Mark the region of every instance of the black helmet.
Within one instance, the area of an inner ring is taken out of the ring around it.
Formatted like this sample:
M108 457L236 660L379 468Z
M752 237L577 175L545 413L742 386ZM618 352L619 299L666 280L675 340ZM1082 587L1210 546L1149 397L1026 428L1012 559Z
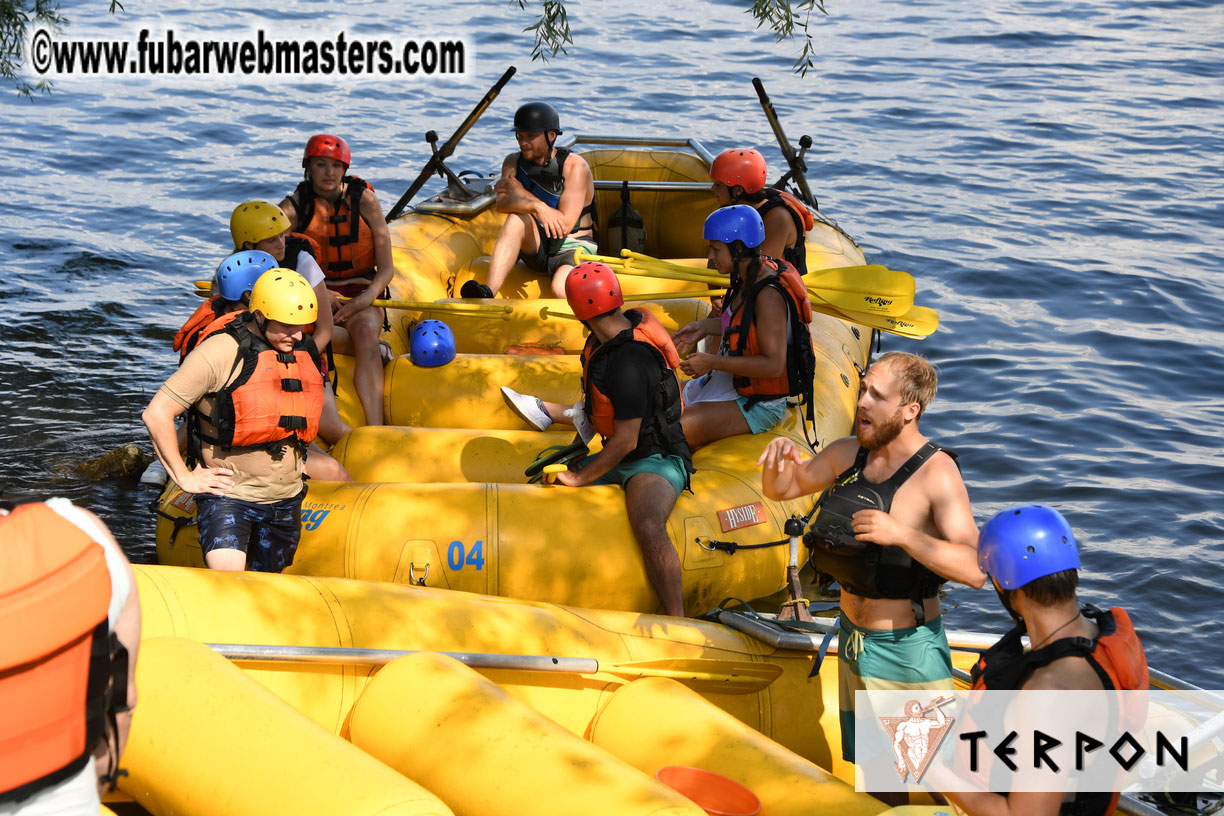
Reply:
M539 132L554 131L558 134L562 134L557 111L550 105L543 102L530 102L518 107L514 117L514 132Z

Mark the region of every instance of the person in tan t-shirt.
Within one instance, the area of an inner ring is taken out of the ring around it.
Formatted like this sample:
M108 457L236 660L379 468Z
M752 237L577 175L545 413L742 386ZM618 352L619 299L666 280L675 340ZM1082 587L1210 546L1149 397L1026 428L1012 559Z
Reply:
M199 344L157 392L142 416L157 454L169 474L185 492L196 494L200 541L207 565L212 569L279 572L292 563L300 533L300 509L305 490L302 478L306 446L316 434L322 406L322 377L318 369L318 350L303 330L317 317L317 299L307 281L294 271L277 268L262 275L252 290L249 316L234 321L234 329L215 333ZM189 410L189 453L195 464L190 468L179 452L174 429L174 418ZM278 415L251 410L250 392L263 388L275 392Z

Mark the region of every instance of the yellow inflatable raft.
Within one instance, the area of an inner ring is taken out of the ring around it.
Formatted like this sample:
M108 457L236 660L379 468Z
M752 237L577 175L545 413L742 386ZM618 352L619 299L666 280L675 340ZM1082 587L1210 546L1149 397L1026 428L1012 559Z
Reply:
M156 813L241 813L270 812L325 813L353 787L363 793L346 812L445 813L437 799L456 814L567 813L692 814L692 807L651 781L663 765L695 765L727 775L754 791L770 814L814 813L873 814L885 809L877 800L853 791L852 768L840 760L835 649L818 675L810 677L817 640L798 638L781 648L718 623L617 612L587 610L463 593L337 579L136 566L146 645L140 656L140 699L125 764L131 771L122 788ZM197 646L200 642L234 658L241 673ZM394 779L364 751L408 777ZM954 662L967 668L975 655L954 651ZM403 651L449 652L447 658ZM542 796L536 807L526 808L533 794Z
M397 270L391 293L399 300L440 304L434 311L390 310L392 330L387 336L398 357L386 368L385 407L388 427L358 428L332 451L358 481L348 484L311 482L303 511L303 537L291 572L416 584L584 606L650 612L659 608L626 516L623 492L617 487L554 488L526 484L523 470L544 446L567 443L571 435L533 432L503 404L499 385L561 403L579 399L579 362L584 332L563 301L539 298L544 280L517 266L503 290L510 298L486 303L509 310L500 314L443 311L465 281L482 278L504 216L494 211L490 192L472 201L458 204L443 195L420 203L415 212L391 224ZM681 558L686 611L704 613L728 596L755 598L774 594L784 586L787 552L784 546L750 549L780 539L787 516L808 511L808 503L774 503L761 495L756 461L763 447L778 434L804 439L801 415L793 408L773 432L724 440L696 452L692 492L680 496L667 527ZM601 228L620 201L621 180L630 181L631 201L646 220L648 254L686 259L705 254L700 225L716 204L709 190L709 156L700 148L607 146L583 152L597 179L597 212ZM816 359L813 435L822 442L849 432L860 371L867 363L871 330L819 313L810 328ZM171 484L161 500L157 551L162 564L203 566L192 520L194 503ZM423 316L444 318L453 328L461 354L444 367L416 367L406 355L412 324ZM820 216L807 237L809 270L862 265L863 254L839 228ZM706 300L664 299L646 306L673 328L707 313ZM626 292L692 290L693 282L625 277ZM361 424L360 408L346 379L347 363L340 358L339 406L352 425Z

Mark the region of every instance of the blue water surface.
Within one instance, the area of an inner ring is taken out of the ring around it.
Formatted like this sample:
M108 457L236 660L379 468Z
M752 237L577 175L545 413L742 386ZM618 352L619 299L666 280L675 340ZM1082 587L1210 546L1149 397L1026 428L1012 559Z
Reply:
M105 2L74 7L66 36L135 40L141 28L188 37L237 38L264 29L276 36L459 37L466 43L466 74L446 77L271 79L264 78L60 77L54 94L29 102L1 90L0 210L0 494L9 499L65 494L101 512L136 560L153 560L151 494L126 483L84 481L71 465L128 441L148 446L138 414L174 364L168 342L196 303L188 288L226 253L231 207L250 197L279 200L298 180L305 136L322 129L346 135L355 150L352 171L372 181L388 208L427 159L426 129L447 136L509 63L520 72L462 146L456 165L488 171L511 148L508 121L518 103L542 97L556 101L567 129L599 133L696 136L712 150L755 144L777 169L782 159L748 80L761 76L792 139L811 134L810 180L822 206L861 242L870 259L916 275L920 302L939 310L942 328L924 342L885 337L884 348L920 351L940 366L940 396L923 422L925 433L959 450L979 522L1012 502L1050 502L1069 516L1083 549L1085 600L1130 608L1155 666L1211 688L1223 687L1224 627L1218 614L1224 571L1223 385L1224 245L1224 53L1220 2L870 0L829 4L829 16L811 19L819 57L807 78L791 75L792 51L753 29L742 2L569 3L576 44L550 64L530 63L529 15L502 1L336 4L304 0L222 7L172 1L108 16ZM1007 622L992 592L951 591L950 627L1001 631Z

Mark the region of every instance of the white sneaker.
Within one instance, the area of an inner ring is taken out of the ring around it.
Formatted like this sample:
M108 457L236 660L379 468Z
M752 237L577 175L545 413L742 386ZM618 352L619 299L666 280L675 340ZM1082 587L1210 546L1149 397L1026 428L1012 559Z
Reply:
M584 444L589 444L595 434L595 430L591 421L584 411L584 402L580 401L571 408L566 410L564 414L572 419L576 430Z
M139 481L140 484L156 486L163 486L166 482L168 478L168 474L160 460L154 458L141 475Z
M501 392L506 403L515 414L539 431L544 431L553 423L553 419L548 413L540 399L527 395L519 393L503 385Z

